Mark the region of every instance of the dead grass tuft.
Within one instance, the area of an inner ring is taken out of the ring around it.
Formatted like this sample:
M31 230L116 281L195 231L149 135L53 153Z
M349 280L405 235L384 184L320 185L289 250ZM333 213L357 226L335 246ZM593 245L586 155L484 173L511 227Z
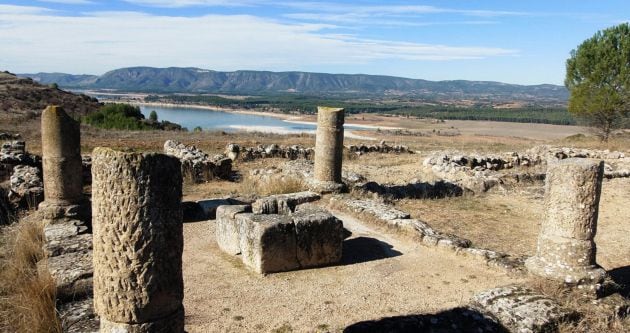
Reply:
M264 196L299 192L306 190L306 185L303 180L295 177L270 177L265 179L250 177L245 178L241 184L241 193L248 194L255 194Z
M581 295L578 290L566 288L560 284L547 281L543 279L536 279L529 283L533 289L552 299L557 300L563 307L574 310L580 314L579 320L572 322L561 322L558 328L558 333L597 332L620 333L625 333L629 332L630 324L630 317L621 318L611 313L605 312L590 300Z
M24 218L18 223L6 228L2 231L0 247L0 282L0 331L31 332L61 332L60 322L56 314L55 301L55 285L51 276L47 274L38 274L35 264L45 256L42 249L43 241L43 232L40 220L32 216Z

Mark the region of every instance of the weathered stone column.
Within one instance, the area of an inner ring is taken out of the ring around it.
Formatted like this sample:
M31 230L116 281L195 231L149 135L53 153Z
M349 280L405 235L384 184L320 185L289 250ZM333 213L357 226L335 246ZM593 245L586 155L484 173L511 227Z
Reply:
M340 108L318 107L318 122L317 126L314 169L314 180L310 181L311 189L317 192L337 192L342 191L345 187L342 181L342 168L343 146L344 130L343 126L344 122L344 109Z
M602 281L606 273L601 267L596 264L596 246L594 240L596 231L603 173L603 162L586 159L571 158L559 161L549 161L546 177L544 206L545 213L540 230L536 255L526 261L526 266L530 272L543 277L564 282L570 285L596 285Z
M83 199L82 190L82 164L81 159L80 128L79 123L67 115L61 107L52 105L47 107L43 112L41 118L41 127L43 162L44 199L40 206L47 218L53 218L65 215L76 215L80 204Z
M93 153L92 175L94 283L94 303L96 312L100 317L101 332L184 332L184 324L182 262L183 240L182 211L181 205L182 189L181 165L177 158L161 154L126 153L104 148L96 148Z

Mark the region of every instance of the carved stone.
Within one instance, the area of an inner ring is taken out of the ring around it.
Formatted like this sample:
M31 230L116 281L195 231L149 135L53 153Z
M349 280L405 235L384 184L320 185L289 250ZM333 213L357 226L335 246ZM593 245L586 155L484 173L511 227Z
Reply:
M534 274L569 284L596 284L602 281L606 272L596 264L596 246L594 240L597 226L598 212L603 173L603 162L586 159L571 159L549 162L546 179L544 204L545 212L538 240L537 252L535 256L527 260L526 267Z
M96 148L93 153L93 223L94 255L94 298L95 310L101 318L101 332L154 332L158 331L183 332L184 313L182 304L183 294L182 262L183 240L182 210L181 206L182 188L181 165L177 158L159 154L125 153L103 148Z

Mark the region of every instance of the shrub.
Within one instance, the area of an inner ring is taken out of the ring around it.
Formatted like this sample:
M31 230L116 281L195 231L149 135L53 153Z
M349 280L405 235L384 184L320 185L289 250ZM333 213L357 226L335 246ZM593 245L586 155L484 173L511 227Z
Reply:
M83 118L84 122L90 125L102 128L109 129L140 130L150 129L150 127L140 120L144 119L139 107L126 104L109 104L104 106L97 112L88 115Z

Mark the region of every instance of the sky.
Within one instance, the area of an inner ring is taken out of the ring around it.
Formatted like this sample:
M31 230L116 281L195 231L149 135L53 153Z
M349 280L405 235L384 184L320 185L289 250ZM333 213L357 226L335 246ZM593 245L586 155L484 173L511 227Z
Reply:
M171 67L193 67L223 71L246 70L297 71L390 75L431 80L478 80L523 84L564 83L565 63L571 50L598 31L630 20L630 1L530 0L526 1L498 0L388 1L360 0L339 2L325 1L247 0L0 0L0 69L16 73L59 72L75 74L101 74L117 68L136 66Z

